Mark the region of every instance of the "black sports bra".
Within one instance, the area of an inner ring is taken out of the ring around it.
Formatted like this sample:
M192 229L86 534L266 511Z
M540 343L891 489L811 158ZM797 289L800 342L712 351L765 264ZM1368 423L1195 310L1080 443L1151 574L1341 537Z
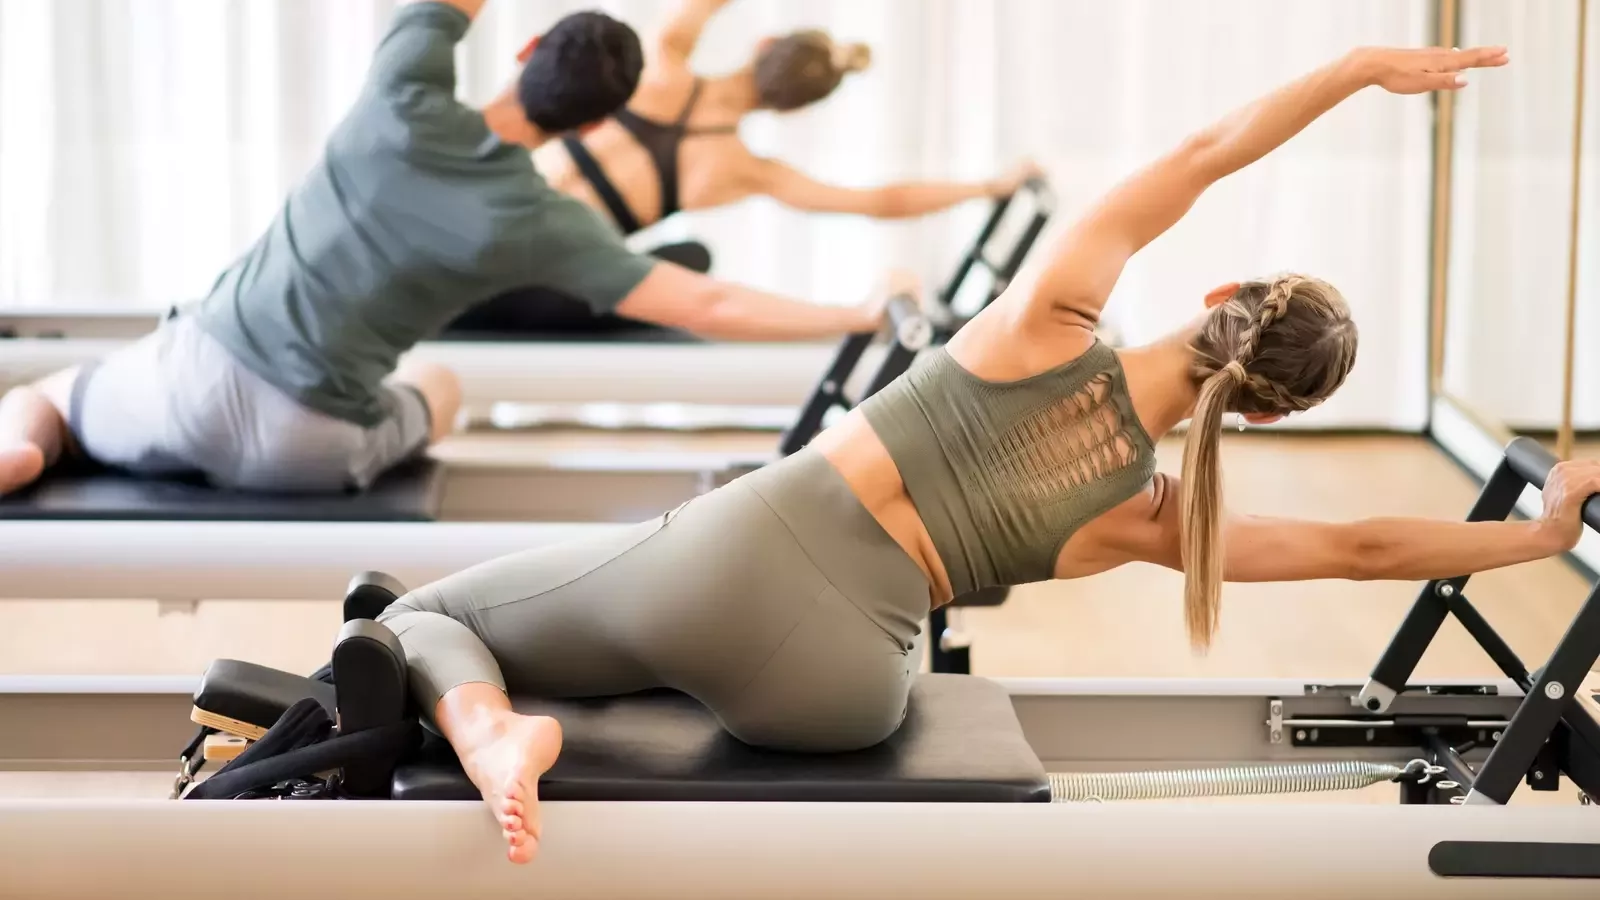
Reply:
M681 143L687 136L736 133L737 125L692 130L687 127L687 122L701 93L703 82L696 78L687 103L676 121L666 124L647 119L626 108L612 116L649 154L657 170L660 182L661 208L658 219L664 219L679 210L678 160ZM581 174L596 192L624 234L633 234L643 227L594 157L576 136L563 137L563 145Z

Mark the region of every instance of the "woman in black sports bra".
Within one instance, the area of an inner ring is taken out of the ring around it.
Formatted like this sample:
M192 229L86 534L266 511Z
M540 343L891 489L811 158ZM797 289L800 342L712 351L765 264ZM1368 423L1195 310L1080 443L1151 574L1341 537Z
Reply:
M688 64L705 24L730 0L683 0L657 37L639 86L628 107L585 134L568 136L537 160L550 185L595 207L625 234L633 234L682 210L705 210L764 195L799 210L907 219L937 212L969 200L1008 195L1039 170L1027 162L1001 177L982 182L907 182L860 190L821 183L779 161L755 156L737 136L738 125L745 115L759 111L789 112L829 97L848 74L867 68L871 53L864 44L838 44L822 31L803 31L762 41L750 62L733 73L701 79ZM619 317L593 315L585 304L540 289L507 293L478 306L451 326L456 331L517 332L575 336L660 331ZM701 243L693 242L657 247L652 254L698 271L709 271L712 255Z

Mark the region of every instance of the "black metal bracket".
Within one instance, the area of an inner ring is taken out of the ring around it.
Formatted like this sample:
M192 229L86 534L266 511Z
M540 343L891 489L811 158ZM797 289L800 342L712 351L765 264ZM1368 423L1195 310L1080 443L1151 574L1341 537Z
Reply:
M1454 616L1497 665L1523 692L1525 696L1474 778L1467 801L1505 804L1523 781L1545 791L1564 773L1590 795L1600 794L1600 723L1577 703L1574 695L1600 655L1600 582L1593 587L1545 665L1532 673L1463 593L1468 577L1461 576L1427 583L1384 652L1355 705L1369 713L1381 712L1405 686L1447 616ZM1556 461L1539 443L1525 437L1510 442L1502 459L1467 516L1470 522L1508 519L1524 489L1531 485L1541 490ZM1587 526L1600 529L1600 498L1588 499L1582 512Z

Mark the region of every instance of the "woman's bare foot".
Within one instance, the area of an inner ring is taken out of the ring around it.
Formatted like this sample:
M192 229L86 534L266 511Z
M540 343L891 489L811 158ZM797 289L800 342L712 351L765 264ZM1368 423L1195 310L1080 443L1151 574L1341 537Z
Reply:
M45 467L46 458L44 452L30 441L0 446L0 497L14 492L36 480L42 473Z
M456 746L467 773L490 807L508 843L508 858L515 863L528 863L536 855L541 834L537 792L538 780L556 761L562 745L562 731L555 718L519 715L508 710L486 711Z

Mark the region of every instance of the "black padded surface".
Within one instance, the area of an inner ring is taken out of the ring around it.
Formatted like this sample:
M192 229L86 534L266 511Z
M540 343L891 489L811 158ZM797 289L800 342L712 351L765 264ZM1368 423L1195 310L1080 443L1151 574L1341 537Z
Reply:
M367 492L320 495L284 495L245 493L220 490L198 481L138 478L111 471L53 471L23 492L0 499L0 520L275 521L333 521L337 522L434 521L438 516L443 493L444 465L430 460L422 460L385 473Z
M972 676L922 675L914 687L905 724L888 741L865 751L831 755L788 754L754 749L725 734L710 711L685 695L663 692L587 701L516 701L518 712L554 715L562 723L563 749L557 764L540 784L540 799L606 801L1008 802L1049 802L1049 786L1043 767L1024 737L1007 693L997 683ZM394 800L477 800L480 795L465 776L447 744L432 736L418 759L396 770Z
M331 716L336 715L336 693L333 685L256 664L230 659L214 660L203 675L194 695L194 706L206 712L247 723L264 729L270 728L289 707L303 698L314 698Z

